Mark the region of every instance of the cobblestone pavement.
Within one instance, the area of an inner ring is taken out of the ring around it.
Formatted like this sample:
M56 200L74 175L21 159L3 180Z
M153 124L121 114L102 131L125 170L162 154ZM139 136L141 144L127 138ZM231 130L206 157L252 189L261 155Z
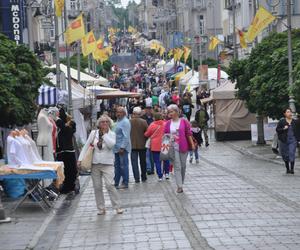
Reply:
M97 215L91 179L84 191L78 199L69 205L71 209L65 214L62 210L49 225L34 249L129 249L256 249L300 249L300 169L296 169L296 175L285 175L283 166L253 158L236 151L224 143L212 143L209 149L200 149L201 159L199 164L188 164L186 181L183 194L176 194L173 175L169 181L158 182L156 176L150 176L147 183L134 184L130 183L129 190L119 191L126 211L123 215L116 215L112 209L107 194L108 213L104 216Z

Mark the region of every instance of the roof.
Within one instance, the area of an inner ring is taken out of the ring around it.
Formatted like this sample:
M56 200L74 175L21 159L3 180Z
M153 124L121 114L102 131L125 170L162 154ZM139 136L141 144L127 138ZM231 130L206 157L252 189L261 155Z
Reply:
M80 81L88 83L88 85L98 84L101 85L106 85L108 84L108 80L106 78L99 76L101 77L96 78L89 75L85 73L81 72L80 73ZM70 68L71 78L77 81L78 81L78 70L76 69ZM67 77L67 66L63 64L60 64L60 69ZM56 64L55 64L51 66L49 67L51 68L56 68Z
M211 95L214 100L219 99L235 99L236 97L235 95L237 91L237 89L235 89L236 83L234 83L229 80L225 82L225 83L213 90Z

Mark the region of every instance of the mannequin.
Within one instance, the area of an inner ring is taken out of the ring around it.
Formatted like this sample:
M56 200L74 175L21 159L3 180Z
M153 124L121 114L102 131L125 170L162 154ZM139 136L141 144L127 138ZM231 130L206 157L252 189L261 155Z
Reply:
M52 137L53 151L54 155L56 152L56 148L57 132L57 128L56 121L58 118L59 112L58 108L54 107L50 107L48 111L48 115L49 119L53 126L52 131Z
M29 164L32 163L28 153L26 149L27 149L28 144L25 142L24 144L25 139L23 138L22 140L20 131L16 130L10 133L10 134L7 138L7 154L8 164L17 165L25 164ZM26 148L25 150L23 149Z
M48 119L48 114L46 109L42 109L39 114L38 117L37 121L38 127L38 132L37 145L39 149L39 152L43 159L43 160L48 161L54 161L53 148L52 136L53 126L49 118Z

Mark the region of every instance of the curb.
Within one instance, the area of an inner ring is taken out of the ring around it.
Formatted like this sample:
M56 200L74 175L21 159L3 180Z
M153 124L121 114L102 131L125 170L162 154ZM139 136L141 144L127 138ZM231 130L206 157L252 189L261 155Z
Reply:
M247 149L243 147L238 146L233 143L229 142L225 142L223 143L228 145L233 149L241 153L241 154L251 156L259 160L261 160L269 162L280 165L282 165L283 164L279 161L271 159L267 159L260 155L254 153Z

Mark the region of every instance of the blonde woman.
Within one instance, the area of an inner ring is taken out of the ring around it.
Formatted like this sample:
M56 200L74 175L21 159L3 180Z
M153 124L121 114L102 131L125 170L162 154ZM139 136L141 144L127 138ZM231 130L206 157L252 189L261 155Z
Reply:
M103 115L98 119L97 124L99 129L91 131L88 139L82 150L78 160L80 165L81 162L88 149L89 145L94 145L94 150L92 164L91 175L93 183L94 190L98 211L98 215L104 215L106 212L105 206L105 202L103 190L103 178L110 198L113 208L116 209L117 214L122 214L123 210L120 205L120 199L117 191L113 184L113 173L114 155L112 149L116 142L116 137L115 133L111 129L111 120L108 115Z

